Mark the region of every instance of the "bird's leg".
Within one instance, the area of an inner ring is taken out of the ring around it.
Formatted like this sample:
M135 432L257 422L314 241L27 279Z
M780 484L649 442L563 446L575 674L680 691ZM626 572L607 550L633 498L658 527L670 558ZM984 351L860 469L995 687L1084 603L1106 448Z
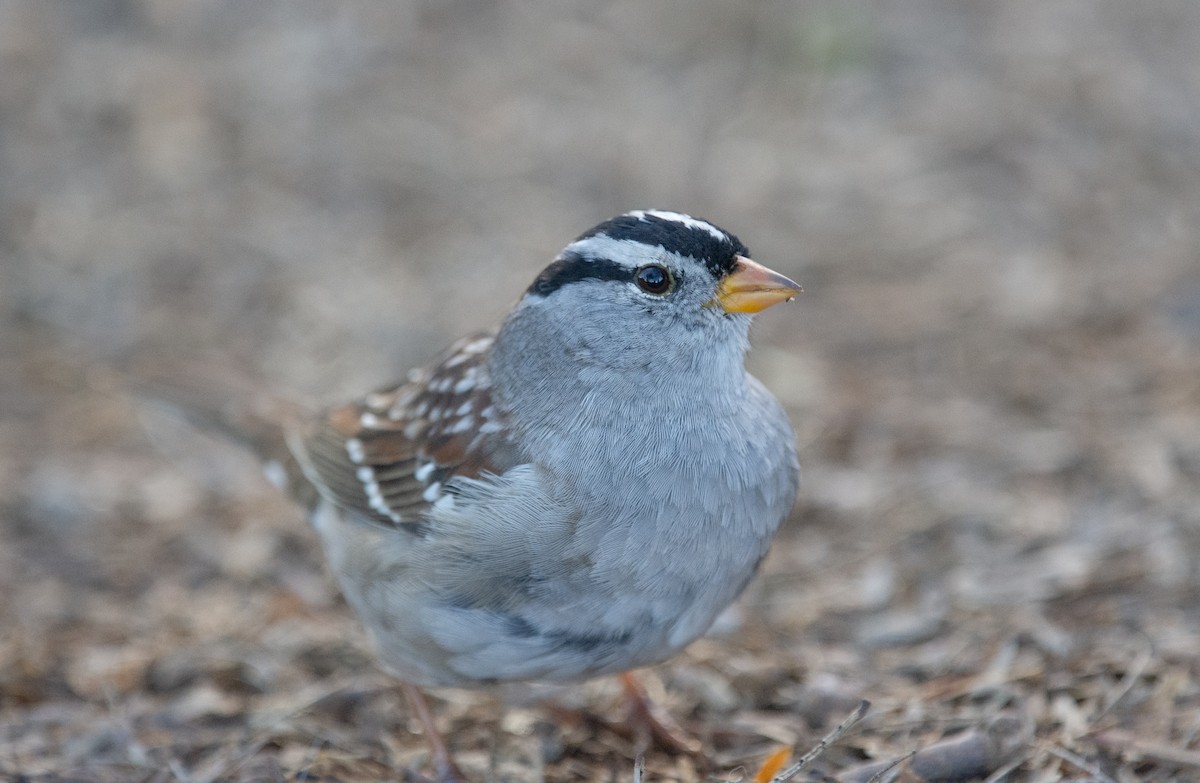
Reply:
M466 778L455 763L443 738L436 727L426 699L422 691L410 683L401 681L401 688L408 703L420 724L430 748L433 767L438 783L466 783Z
M702 745L698 740L690 736L665 712L659 709L651 700L643 687L630 672L617 675L629 705L629 725L634 734L634 739L640 753L652 745L672 754L702 756Z
M543 708L561 722L588 725L610 732L632 743L634 751L640 754L652 748L671 755L687 755L707 765L702 743L683 729L668 715L654 704L638 681L629 672L618 675L628 709L626 719L619 721L612 721L604 718L587 709L575 709L551 702L543 703Z

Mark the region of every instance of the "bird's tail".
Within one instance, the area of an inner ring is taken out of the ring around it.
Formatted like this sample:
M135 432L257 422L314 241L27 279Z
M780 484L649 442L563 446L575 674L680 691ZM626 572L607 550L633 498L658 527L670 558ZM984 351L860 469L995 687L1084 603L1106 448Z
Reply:
M262 461L267 478L310 509L318 501L315 490L307 479L289 443L301 434L312 417L312 409L300 403L265 392L259 385L227 366L215 366L198 362L183 364L161 360L144 362L112 373L117 388L150 406L166 410L201 429L217 433L247 448Z

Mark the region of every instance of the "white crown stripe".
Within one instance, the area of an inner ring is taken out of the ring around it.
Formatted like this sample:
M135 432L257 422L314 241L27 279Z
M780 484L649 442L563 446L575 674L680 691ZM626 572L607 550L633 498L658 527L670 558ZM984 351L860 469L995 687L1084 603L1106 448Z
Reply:
M682 213L658 210L637 210L626 213L631 216L644 221L647 215L663 220L679 223L693 229L706 231L716 239L723 242L729 236L724 232L706 221L698 219Z
M598 234L573 243L566 248L564 253L577 253L581 256L580 261L584 263L591 263L594 258L604 259L628 268L632 271L643 265L646 261L661 258L665 250L659 245L652 245L632 239L615 239L603 234Z

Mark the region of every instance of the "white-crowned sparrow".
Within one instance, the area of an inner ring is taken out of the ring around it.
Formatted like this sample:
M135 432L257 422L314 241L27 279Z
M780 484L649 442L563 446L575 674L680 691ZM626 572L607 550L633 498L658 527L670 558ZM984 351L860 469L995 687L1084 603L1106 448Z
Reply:
M307 505L346 597L367 626L387 670L418 686L474 686L509 680L577 680L662 662L701 635L747 584L793 503L799 477L793 430L780 403L744 368L751 314L796 295L796 283L750 260L739 239L705 221L669 211L634 211L600 224L571 243L534 281L497 330L461 340L406 382L316 415L290 415L285 422L254 421L248 431L275 479Z

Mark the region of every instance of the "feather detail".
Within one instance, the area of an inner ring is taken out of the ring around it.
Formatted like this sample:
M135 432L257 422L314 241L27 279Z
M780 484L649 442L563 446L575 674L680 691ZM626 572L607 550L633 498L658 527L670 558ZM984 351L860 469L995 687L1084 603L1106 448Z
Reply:
M482 334L459 340L427 369L411 372L409 382L372 393L355 402L327 410L315 425L289 434L288 442L307 478L323 498L345 510L389 526L418 524L422 513L453 496L455 478L477 478L484 473L501 473L511 465L502 463L503 416L492 401L487 359L493 335Z

